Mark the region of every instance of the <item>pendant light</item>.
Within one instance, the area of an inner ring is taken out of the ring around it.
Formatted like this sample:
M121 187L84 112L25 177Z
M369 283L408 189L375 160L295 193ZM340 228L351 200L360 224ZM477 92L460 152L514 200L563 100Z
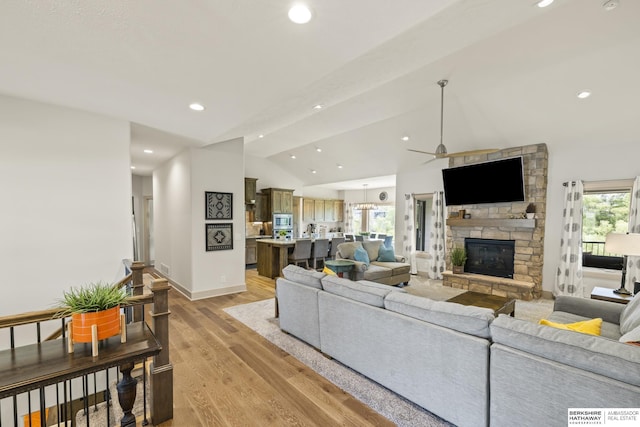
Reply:
M355 209L360 210L373 210L377 209L377 205L373 203L367 202L367 188L368 184L363 184L364 190L364 201L360 203L356 204Z

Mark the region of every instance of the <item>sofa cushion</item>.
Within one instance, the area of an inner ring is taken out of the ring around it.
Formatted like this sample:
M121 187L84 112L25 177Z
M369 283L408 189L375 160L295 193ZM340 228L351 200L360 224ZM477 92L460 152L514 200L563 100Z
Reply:
M357 242L348 242L342 243L338 245L338 252L341 258L354 260L354 251L359 247L362 247L362 242L355 241Z
M640 325L632 330L621 336L619 339L620 342L629 343L639 343L640 341Z
M640 298L637 294L626 306L622 312L620 316L620 331L623 335L640 326Z
M388 268L377 265L371 264L364 272L363 279L371 281L376 281L380 279L387 278L392 276L392 270Z
M539 324L564 330L568 330L591 335L600 335L601 330L601 326L603 322L601 318L593 318L595 319L584 320L576 322L570 323L558 323L542 319L539 322Z
M394 292L385 297L385 309L461 332L484 338L490 338L489 324L495 319L493 310L486 308L464 305L443 301L436 301L407 293L400 293Z
M364 263L368 265L369 265L370 261L370 259L367 252L361 247L355 249L354 254L354 260L357 261Z
M504 315L500 315L490 324L491 335L494 342L554 361L615 379L636 386L640 386L640 376L628 374L636 371L640 360L640 352L637 347L626 344L600 336L593 336L542 326L532 322L514 318Z
M376 261L383 262L395 262L395 255L394 248L392 247L387 247L383 245L381 245L379 249L378 256Z
M373 261L377 260L379 253L379 248L382 246L383 242L382 240L366 240L362 242L363 247L366 251L370 260Z
M564 312L560 311L553 311L547 318L547 320L558 323L568 324L586 320L589 320L590 318L585 317L571 313ZM607 338L618 340L621 335L618 324L603 321L601 326L600 335Z
M307 270L301 267L291 264L285 267L282 271L284 276L287 280L315 288L322 289L321 279L327 275L325 273L319 272L312 270Z
M376 261L371 263L371 266L377 266L386 268L391 270L391 275L393 276L410 273L410 264L401 262L384 262Z
M354 300L366 304L378 307L384 307L384 297L393 290L388 286L381 288L377 286L370 286L365 282L354 282L350 280L333 276L325 276L322 280L322 285L324 290L330 293Z
M393 292L399 292L404 293L408 292L406 290L399 287L391 286L384 284L379 283L365 280L358 280L356 283L385 290L390 290Z

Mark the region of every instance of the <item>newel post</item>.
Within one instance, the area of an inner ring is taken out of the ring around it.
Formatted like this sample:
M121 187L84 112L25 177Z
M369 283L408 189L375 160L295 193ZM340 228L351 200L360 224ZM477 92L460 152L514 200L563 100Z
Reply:
M143 287L144 289L143 277L144 263L140 261L134 261L130 267L132 275L132 295L135 296L139 295L143 295ZM141 305L133 306L133 321L137 322L142 320L142 312L145 306Z
M170 362L169 353L169 325L168 290L171 288L166 279L158 279L153 281L150 287L153 294L153 310L151 314L153 321L153 330L156 337L163 348L153 359L150 369L151 403L150 407L152 422L156 425L173 418L173 367Z

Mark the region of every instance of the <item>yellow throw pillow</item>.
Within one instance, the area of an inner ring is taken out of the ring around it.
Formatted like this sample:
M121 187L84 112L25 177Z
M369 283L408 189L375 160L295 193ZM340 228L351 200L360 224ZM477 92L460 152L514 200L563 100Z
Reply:
M596 319L586 320L568 324L564 324L552 322L542 318L539 322L540 325L544 325L554 327L559 329L575 331L578 332L593 335L600 335L601 333L602 318L594 318Z
M331 275L336 276L337 274L332 270L325 266L322 271L324 273L328 275Z

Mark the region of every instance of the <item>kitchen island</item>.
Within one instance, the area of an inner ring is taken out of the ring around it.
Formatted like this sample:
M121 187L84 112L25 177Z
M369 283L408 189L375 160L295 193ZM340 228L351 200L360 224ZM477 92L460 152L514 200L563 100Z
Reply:
M295 246L295 239L260 239L256 241L257 245L257 269L259 275L265 276L273 279L282 275L282 269L286 267L288 263L288 256L289 250Z

